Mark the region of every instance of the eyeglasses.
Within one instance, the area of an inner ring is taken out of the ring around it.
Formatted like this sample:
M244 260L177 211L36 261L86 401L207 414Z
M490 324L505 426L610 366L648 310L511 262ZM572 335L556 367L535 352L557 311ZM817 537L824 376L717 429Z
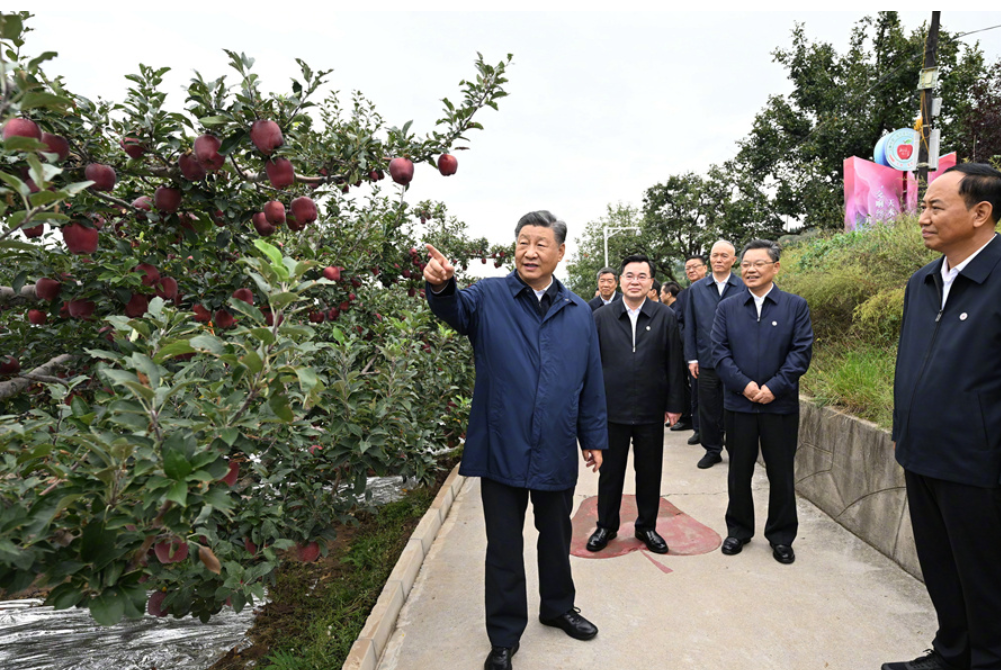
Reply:
M765 266L770 265L776 262L760 261L752 262L742 262L739 267L743 270L748 270L752 268L759 270L763 269Z
M696 270L702 267L706 264L700 263L698 264L686 265L685 267L685 271L687 272Z
M623 279L627 282L631 282L635 281L644 282L650 278L648 275L644 274L635 275L631 274L624 274Z

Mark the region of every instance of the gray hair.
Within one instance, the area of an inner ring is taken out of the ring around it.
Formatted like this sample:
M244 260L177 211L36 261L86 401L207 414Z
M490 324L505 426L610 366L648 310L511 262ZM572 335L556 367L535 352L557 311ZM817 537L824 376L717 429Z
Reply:
M767 252L771 261L776 262L780 261L781 247L775 242L770 240L760 239L753 239L745 245L741 252L741 260L748 250L765 249Z
M567 224L548 211L544 210L530 212L522 217L518 222L515 231L516 238L525 226L538 226L552 229L557 244L561 245L565 243L567 232Z
M596 277L600 280L601 276L605 274L612 274L617 280L618 276L618 272L613 268L607 266L599 270Z
M736 249L735 245L731 242L727 240L723 239L718 239L710 248L710 250L718 245L722 244L730 246L733 250L736 255Z

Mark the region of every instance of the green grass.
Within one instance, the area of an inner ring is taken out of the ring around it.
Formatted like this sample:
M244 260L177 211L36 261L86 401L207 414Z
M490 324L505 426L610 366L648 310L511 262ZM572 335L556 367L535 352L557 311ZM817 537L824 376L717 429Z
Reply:
M853 343L818 343L814 351L814 357L810 370L801 380L801 388L804 393L813 397L820 406L833 405L842 408L854 415L872 421L885 428L890 428L892 424L892 392L896 347L867 345L857 341Z

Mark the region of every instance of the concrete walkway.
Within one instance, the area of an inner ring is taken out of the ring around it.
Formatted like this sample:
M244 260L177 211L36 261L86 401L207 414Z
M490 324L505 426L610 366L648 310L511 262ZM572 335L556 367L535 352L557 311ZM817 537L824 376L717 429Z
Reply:
M850 670L879 669L881 662L914 658L929 646L937 624L923 585L806 501L799 500L800 528L794 565L776 563L762 534L767 506L767 480L760 466L754 480L758 535L738 556L725 556L718 550L725 528L727 462L705 471L695 468L703 449L685 444L691 432L666 434L660 529L673 552L659 556L642 549L631 536L635 512L624 509L621 533L600 555L575 550L572 559L579 608L600 629L597 638L587 642L574 641L559 630L539 625L534 526L529 508L525 527L530 621L513 664L516 670L609 670L630 668L722 670ZM490 649L483 624L483 564L485 541L478 479L467 479L427 557L379 665L380 670L479 669ZM582 469L576 492L574 548L578 549L593 529L593 498L597 491L597 475ZM633 493L632 482L627 481L626 494Z

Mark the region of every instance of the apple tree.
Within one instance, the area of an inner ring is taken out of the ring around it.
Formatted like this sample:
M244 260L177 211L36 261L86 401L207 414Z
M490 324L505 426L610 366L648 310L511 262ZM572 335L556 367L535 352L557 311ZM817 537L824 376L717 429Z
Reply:
M161 87L167 69L139 65L121 102L86 99L43 71L52 53L31 56L24 50L27 12L0 16L0 114L3 124L0 170L0 588L9 595L33 586L49 589L47 602L57 608L86 607L102 625L150 614L208 618L228 603L239 609L261 596L282 557L315 560L332 536L331 526L365 501L366 479L375 474L429 479L440 453L460 445L473 373L467 344L431 318L422 297L423 248L417 240L450 234L465 261L505 251L465 237L464 228L437 203L407 204L407 191L434 172L452 175L478 112L503 98L507 60L491 66L479 56L455 103L444 98L441 118L428 133L386 123L363 94L322 96L329 73L298 62L300 71L285 94L265 93L248 56L227 51L235 78L193 76L183 101L171 101Z

